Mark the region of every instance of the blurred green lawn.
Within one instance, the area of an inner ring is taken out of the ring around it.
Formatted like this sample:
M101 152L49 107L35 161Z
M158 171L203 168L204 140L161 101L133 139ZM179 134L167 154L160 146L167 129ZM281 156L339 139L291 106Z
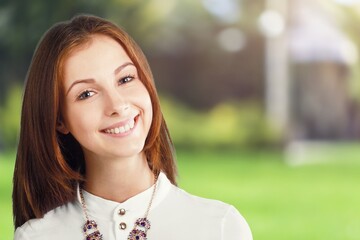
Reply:
M245 152L233 151L206 151L202 152L178 151L179 181L179 186L191 193L205 197L218 199L235 205L249 223L255 239L285 239L300 240L323 239L340 240L360 239L360 162L348 161L324 164L316 164L293 167L286 165L280 152L268 151L249 151ZM12 239L13 235L11 211L11 182L14 154L9 154L5 156L0 154L0 213L1 239Z

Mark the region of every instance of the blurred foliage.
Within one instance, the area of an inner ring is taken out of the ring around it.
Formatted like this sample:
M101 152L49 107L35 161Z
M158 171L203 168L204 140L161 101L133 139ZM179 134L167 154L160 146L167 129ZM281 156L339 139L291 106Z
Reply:
M21 101L22 103L22 90L21 86L17 85L13 85L7 93L7 97L4 105L0 107L0 149L2 144L5 149L14 149L17 144L17 138L19 133L20 125Z
M173 140L176 147L187 148L245 148L243 147L251 148L273 146L277 146L280 142L281 136L280 132L276 132L274 128L266 121L261 105L257 102L224 102L217 105L211 109L206 111L196 111L185 105L166 97L162 97L161 100L162 109Z
M96 14L104 17L105 5L95 1L71 1L67 0L63 1L27 0L1 0L0 3L0 91L0 102L4 101L5 94L11 82L16 81L21 84L25 78L26 71L37 43L46 30L56 22L67 20L78 13L87 13Z

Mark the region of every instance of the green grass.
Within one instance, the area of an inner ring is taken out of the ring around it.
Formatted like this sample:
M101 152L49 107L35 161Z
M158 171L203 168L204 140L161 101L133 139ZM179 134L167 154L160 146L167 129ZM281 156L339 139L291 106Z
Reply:
M341 240L359 239L360 233L360 174L360 164L349 164L345 163L308 165L293 167L284 164L281 154L274 152L257 152L243 153L231 152L199 153L179 152L180 186L192 193L205 197L218 199L235 205L247 220L253 232L254 239L287 239L298 240L324 239Z
M296 167L287 165L279 152L267 151L248 152L230 151L200 152L178 151L179 185L190 193L205 197L218 199L236 206L248 222L253 232L254 239L278 240L282 239L301 240L321 239L342 240L359 239L360 233L360 174L360 161L313 164L301 165ZM13 164L10 160L14 159L13 155L0 156L0 186L1 190L0 201L1 218L0 219L2 239L12 239L13 235L11 215L11 177L13 169Z
M1 239L13 239L13 234L12 213L12 204L11 200L12 186L12 179L14 163L15 155L13 154L0 154L0 223L1 229L0 231L2 236Z

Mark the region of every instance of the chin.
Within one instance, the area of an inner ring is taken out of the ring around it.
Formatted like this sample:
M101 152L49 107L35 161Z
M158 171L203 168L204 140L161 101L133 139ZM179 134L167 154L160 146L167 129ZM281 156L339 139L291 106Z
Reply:
M139 145L137 146L130 146L126 148L124 148L118 149L113 152L114 153L116 157L125 158L133 157L143 153L143 151L144 145Z

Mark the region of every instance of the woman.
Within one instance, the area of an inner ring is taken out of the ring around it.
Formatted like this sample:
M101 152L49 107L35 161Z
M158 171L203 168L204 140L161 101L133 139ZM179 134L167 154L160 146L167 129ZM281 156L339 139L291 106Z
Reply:
M57 24L46 33L36 49L27 77L23 102L20 139L14 175L13 204L14 219L16 230L14 239L170 239L174 240L181 239L253 239L248 225L235 208L222 202L195 197L176 187L176 170L171 139L163 117L150 68L141 50L125 32L110 22L94 16L77 16L70 21Z

